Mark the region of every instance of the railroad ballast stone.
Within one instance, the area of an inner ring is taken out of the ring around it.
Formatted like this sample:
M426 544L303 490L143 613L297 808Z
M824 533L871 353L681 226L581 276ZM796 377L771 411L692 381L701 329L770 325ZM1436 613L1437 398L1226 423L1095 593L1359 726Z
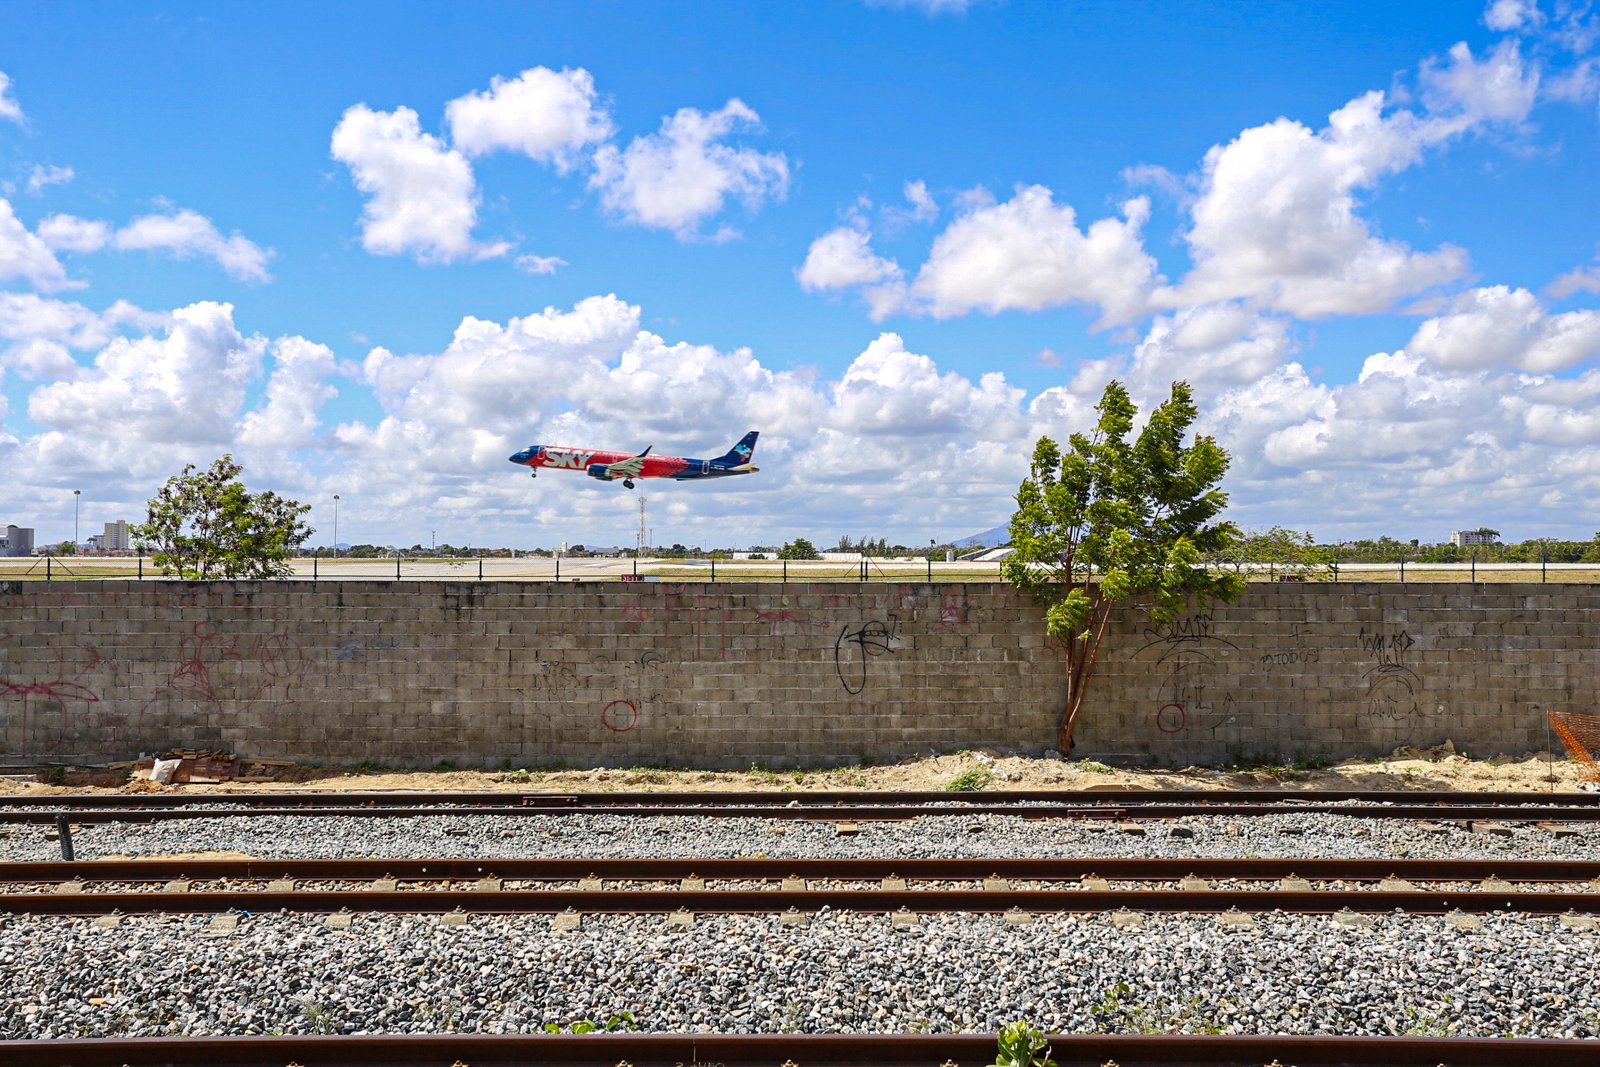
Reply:
M462 813L393 818L282 815L85 824L73 832L78 856L85 860L116 855L153 856L200 852L240 853L264 859L377 858L464 856L483 858L769 857L774 858L971 858L1090 857L1584 859L1600 858L1600 824L1576 824L1570 837L1529 826L1508 837L1478 834L1453 826L1439 834L1421 834L1409 820L1298 813L1238 821L1202 815L1152 824L1145 836L1103 835L1098 822L985 815L977 825L967 816L929 816L902 822L862 822L860 834L839 836L828 822L678 816L658 817L593 814L490 816ZM0 860L59 860L59 846L46 838L43 826L19 825L0 844ZM1278 828L1285 823L1305 828L1304 835L1284 836Z
M0 980L13 995L0 1004L0 1038L336 1032L537 1032L543 1025L632 1013L652 1032L988 1032L1019 1016L1056 1031L1513 1035L1576 1038L1600 1037L1600 986L1593 934L1564 928L1556 919L1495 914L1471 931L1454 928L1442 917L1384 915L1367 927L1345 927L1325 917L1256 916L1254 926L1222 926L1214 916L1142 915L1137 926L1114 925L1107 916L1038 916L1031 925L1008 924L1002 916L924 915L900 930L882 917L825 911L799 926L775 916L697 916L691 927L664 925L659 916L586 916L578 929L558 933L546 916L477 917L460 927L417 916L359 916L350 931L332 930L314 915L275 914L242 918L233 937L209 939L189 917L129 917L109 930L67 918L7 917L0 925Z

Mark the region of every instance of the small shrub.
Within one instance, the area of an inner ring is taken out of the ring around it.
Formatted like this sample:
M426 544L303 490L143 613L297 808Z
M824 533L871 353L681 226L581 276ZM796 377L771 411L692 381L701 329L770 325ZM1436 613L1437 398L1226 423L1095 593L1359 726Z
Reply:
M955 776L944 788L948 791L969 792L982 791L992 783L995 777L993 771L987 767L980 766L969 769Z
M1002 1028L998 1035L996 1060L989 1067L1057 1067L1057 1061L1050 1057L1050 1047L1042 1031L1033 1028L1023 1019L1008 1024Z

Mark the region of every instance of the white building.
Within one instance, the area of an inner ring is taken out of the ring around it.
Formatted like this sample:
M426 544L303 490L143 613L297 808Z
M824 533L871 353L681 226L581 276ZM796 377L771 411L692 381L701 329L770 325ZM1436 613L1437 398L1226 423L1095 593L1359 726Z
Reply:
M1451 534L1450 540L1451 544L1457 547L1463 547L1475 545L1486 545L1498 543L1499 531L1483 528L1474 530L1456 531Z
M103 550L118 551L125 551L131 549L128 523L122 519L114 522L104 524L104 531L100 539L99 548Z
M34 530L30 528L22 528L9 524L6 528L6 547L3 554L7 556L31 556L34 551Z

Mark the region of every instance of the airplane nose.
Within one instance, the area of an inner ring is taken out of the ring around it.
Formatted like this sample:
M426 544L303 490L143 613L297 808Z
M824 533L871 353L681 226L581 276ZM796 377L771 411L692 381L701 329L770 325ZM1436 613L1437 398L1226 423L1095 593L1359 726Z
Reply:
M517 464L521 464L526 463L530 456L531 450L525 449L510 456L508 461Z

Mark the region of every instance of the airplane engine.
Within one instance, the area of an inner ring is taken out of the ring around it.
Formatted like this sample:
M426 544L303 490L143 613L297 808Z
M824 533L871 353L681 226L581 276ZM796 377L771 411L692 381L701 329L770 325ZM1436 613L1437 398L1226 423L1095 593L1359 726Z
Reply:
M603 480L608 480L609 474L609 469L608 465L602 464L592 464L587 467L588 476Z

